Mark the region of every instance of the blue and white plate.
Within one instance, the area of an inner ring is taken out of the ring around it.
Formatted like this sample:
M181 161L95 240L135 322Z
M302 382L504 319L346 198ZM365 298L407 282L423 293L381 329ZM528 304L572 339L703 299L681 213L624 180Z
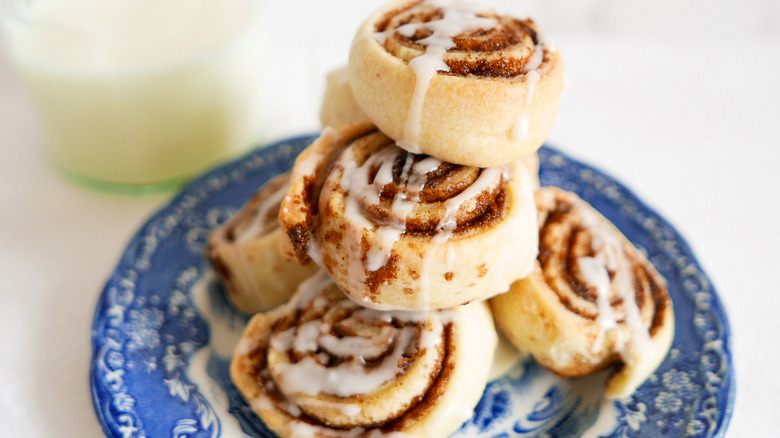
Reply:
M106 434L111 437L195 437L274 436L250 410L229 380L228 367L231 351L248 317L232 309L202 254L209 232L235 213L261 184L292 167L296 155L314 139L308 136L281 141L207 173L183 190L171 203L154 215L132 239L104 290L96 308L92 337L91 386L96 413ZM613 178L545 146L540 152L542 183L575 191L617 225L666 278L676 311L676 332L671 351L662 366L633 396L617 401L603 402L600 395L603 375L567 380L560 379L529 360L522 361L503 377L490 383L473 416L454 437L723 437L734 401L734 383L728 322L715 291L682 237L667 223Z

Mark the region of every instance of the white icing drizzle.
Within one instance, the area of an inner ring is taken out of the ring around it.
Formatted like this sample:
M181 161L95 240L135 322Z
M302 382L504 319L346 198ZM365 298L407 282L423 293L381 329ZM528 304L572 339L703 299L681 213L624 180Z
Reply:
M280 352L293 351L305 357L294 363L277 363L273 365L273 374L277 376L276 383L270 377L270 372L266 369L263 376L267 386L277 385L285 393L298 393L312 395L323 393L344 397L374 392L399 374L398 364L411 344L419 351L438 347L443 341L443 327L452 317L447 311L433 312L405 312L397 311L385 312L364 308L349 300L332 303L318 294L331 282L330 277L321 272L303 284L293 304L297 309L310 308L328 309L337 306L352 313L338 323L357 328L364 324L374 325L380 323L379 331L371 330L371 335L338 337L332 334L332 323L327 319L316 319L271 335L269 341L270 348ZM311 354L319 349L347 359L335 366L323 366L327 361L327 356L323 359ZM365 360L382 357L381 364L365 368ZM394 320L412 323L401 327L384 325ZM342 405L345 415L350 415L353 409ZM433 319L438 319L441 323L434 323ZM384 355L389 347L391 352Z
M529 61L524 67L524 78L527 88L525 101L518 121L512 129L511 134L512 138L516 140L522 140L528 137L530 130L530 110L533 99L533 94L535 86L541 78L541 76L538 70L544 59L545 45L541 42L535 46L534 52Z
M492 167L482 169L479 176L476 181L460 193L444 202L444 206L446 210L437 228L437 232L432 241L440 244L449 240L457 226L456 216L458 211L463 203L468 200L476 197L482 192L489 189L492 185L501 180L506 170L501 167Z
M432 311L415 311L391 309L392 310L378 310L367 308L361 308L353 313L353 317L369 320L375 320L388 323L394 320L402 322L422 323L431 318ZM444 324L455 322L461 316L450 309L433 311L437 318Z
M447 248L447 257L446 261L448 269L448 271L451 271L454 264L457 258L456 252L454 247L452 246L451 246Z
M421 153L422 149L418 145L418 141L421 128L423 107L425 98L431 79L436 75L438 71L449 71L449 67L442 59L446 52L446 48L433 46L427 48L425 54L412 59L409 63L410 68L415 72L416 78L415 86L407 116L404 129L404 138L397 142L400 146L414 153Z
M635 291L629 276L628 267L622 265L620 261L626 256L621 251L623 244L614 234L612 229L588 210L583 208L581 212L582 224L591 229L593 249L599 251L595 257L581 257L578 262L581 271L587 282L597 288L597 303L598 312L597 321L603 329L596 343L603 342L604 333L618 325L608 300L609 289L612 287L621 299L625 315L624 322L630 333L627 339L619 335L616 341L616 350L625 361L630 361L645 354L650 343L650 334L642 319L640 310L636 300ZM614 272L613 277L610 282L609 272ZM593 349L600 350L601 346L597 344Z
M424 159L419 161L413 165L414 173L418 175L423 175L437 170L439 166L441 166L442 162L440 159L433 157L428 157ZM422 190L422 184L424 184L424 181L420 182L415 183L420 184L419 188L415 189L418 191Z
M397 28L375 33L375 40L382 46L394 31L406 37L412 37L419 29L426 29L432 32L429 36L418 41L425 48L425 52L409 61L408 64L415 74L416 81L404 128L404 138L397 143L402 147L414 153L422 153L418 144L425 98L432 78L439 72L450 72L449 67L444 60L447 51L455 46L454 37L465 32L480 29L489 30L495 28L498 22L495 18L477 16L483 9L479 4L463 0L455 1L449 0L427 0L421 3L442 9L442 19L422 23L416 22L403 24ZM542 76L538 71L544 60L545 51L554 52L558 50L550 38L542 32L537 32L537 42L532 55L523 69L523 75L527 88L526 98L517 121L509 132L511 138L518 141L527 138L530 132L530 109L533 98L533 90Z
M325 271L321 270L304 281L299 285L298 290L291 300L291 303L296 309L301 310L321 291L333 283L332 278Z
M323 266L323 262L322 253L321 249L314 235L315 234L313 229L309 229L309 237L307 243L307 251L306 253L313 262L317 265L321 267Z
M242 227L236 231L235 238L235 243L245 243L260 236L265 226L264 222L272 208L277 208L289 190L290 186L289 182L280 187L260 203L257 207L250 221Z
M642 320L639 307L638 307L634 293L630 293L623 296L623 303L626 314L626 323L630 329L632 337L628 340L627 350L623 356L628 362L635 358L640 358L647 354L651 341L649 332Z
M316 357L309 356L295 364L275 364L273 371L265 369L259 373L267 392L295 393L316 396L323 393L342 398L374 391L398 375L398 361L416 339L415 347L418 351L438 347L443 341L443 331L446 324L461 316L451 310L432 312L404 312L398 311L384 312L363 308L350 301L346 300L335 305L356 309L348 319L388 322L392 320L415 322L420 324L398 328L383 327L393 332L394 337L388 345L392 345L393 351L385 357L380 365L366 368L360 360L344 362L338 366L328 368L319 364ZM250 404L256 411L277 409L289 415L285 425L287 431L294 436L326 436L352 438L364 437L375 438L412 438L409 434L402 432L384 432L379 429L368 429L361 427L346 429L335 429L322 425L309 423L301 418L307 406L337 410L350 419L363 413L360 404L344 401L335 401L319 398L306 398L300 401L302 408L289 400L276 401L264 393L249 400ZM292 340L288 335L294 328L272 335L270 340L272 348L304 349L303 353L313 351L308 342L316 337L306 326L315 322L311 321L299 327L299 335L310 339L303 341ZM303 307L327 307L334 304L309 294ZM366 354L366 349L373 347L348 339L345 343L352 344L350 355ZM472 412L446 412L445 418L457 413L465 421ZM319 335L319 343L325 348L333 348L327 345L327 335ZM423 431L435 430L439 420L434 420L435 424L427 424ZM271 378L272 373L282 377L276 382ZM307 290L317 289L314 282L307 286ZM376 356L383 352L373 350L372 355ZM330 323L324 322L321 327L328 327ZM340 323L347 323L346 319Z
M598 310L597 321L601 329L597 338L593 346L593 353L599 353L603 347L605 333L617 327L617 321L610 303L609 296L610 283L609 272L602 262L592 257L580 257L577 261L580 270L586 281L596 288L597 297L596 302Z
M395 32L407 37L412 37L418 29L428 29L432 34L416 42L425 47L425 52L411 60L408 64L415 74L416 82L405 125L404 139L398 144L411 152L421 153L418 143L424 100L431 80L439 71L448 72L450 67L444 62L444 56L448 49L455 47L454 37L468 31L480 29L492 29L498 24L494 18L479 17L477 13L482 9L479 5L472 2L462 1L427 0L422 3L441 9L443 18L422 23L407 23L389 31L377 33L374 38L382 45L390 33Z
M352 231L346 234L344 242L347 255L348 287L355 291L363 289L369 272L375 272L387 264L392 255L392 248L406 230L406 219L414 210L420 200L420 194L424 188L429 174L442 166L442 161L433 157L428 157L416 162L410 153L393 145L388 145L369 156L364 163L358 165L352 152L348 150L337 160L337 166L342 168L338 186L345 192L344 217ZM415 293L415 305L422 309L430 308L429 275L426 255L435 250L435 245L444 244L450 239L457 227L457 213L466 202L477 198L481 193L501 184L502 179L511 178L511 172L507 166L482 169L476 180L457 195L440 204L444 211L433 236L420 263L419 281ZM393 167L400 154L405 154L397 191L391 203L389 218L381 220L367 217L365 209L372 206L380 206L383 187L394 182ZM373 241L364 254L362 239L367 229L374 235ZM454 251L448 251L447 256L449 265L455 261ZM375 172L373 180L369 179L372 168ZM366 296L362 299L368 303L371 299Z
M533 97L533 91L536 84L541 77L537 70L529 71L525 76L528 89L523 109L521 111L519 120L512 129L511 134L512 138L516 140L524 140L530 133L530 109Z
M263 411L273 409L274 405L273 401L269 397L264 395L261 395L249 401L250 404L253 410L258 411Z
M529 115L527 111L522 111L519 119L512 129L511 134L513 139L518 140L523 140L529 136L530 130L530 120Z
M303 413L299 406L287 400L276 402L266 395L262 394L249 401L254 410L270 410L277 406L288 414L294 417L300 417ZM266 369L262 373L262 377L264 378L266 390L270 391L274 391L276 387L270 378Z
M325 151L315 148L308 148L305 156L301 155L296 161L291 176L291 181L304 181L305 178L314 176L319 169L327 163ZM323 266L323 260L321 251L314 236L314 229L309 228L308 235L306 253L312 261L319 266ZM319 141L323 141L327 144L339 143L341 136L339 131L329 126L323 128ZM285 197L285 202L291 202L293 198Z
M547 33L543 32L537 30L537 40L542 47L549 52L553 53L557 52L557 46L551 37Z
M257 341L248 337L241 337L237 343L235 348L234 355L237 356L244 356L249 354L253 351L258 347Z
M421 330L421 339L430 336L441 339L441 326L435 325L427 325L423 327L402 327L395 330L395 337L392 351L385 357L379 365L368 369L364 367L362 359L347 360L335 366L325 367L315 358L307 355L297 362L275 364L274 369L281 377L279 384L284 386L285 392L313 395L325 393L341 397L346 397L373 392L397 376L399 372L397 365L402 358L406 348L417 335L417 331ZM425 331L434 331L426 336ZM359 355L359 351L352 354Z
M350 283L353 288L360 289L365 282L366 270L370 272L376 271L386 264L391 256L393 244L398 240L405 230L405 218L414 208L414 204L419 198L415 195L424 187L425 177L418 173L412 157L407 153L400 183L409 182L408 192L415 194L410 198L404 191L399 191L392 202L391 210L394 214L388 222L376 224L366 218L360 204L369 205L379 205L381 191L384 186L393 182L392 168L396 157L405 151L393 146L388 146L369 157L359 168L349 153L345 154L339 162L343 169L343 173L340 183L342 189L346 191L345 219L349 222L356 232L347 234L351 235L347 244ZM362 231L374 229L376 241L367 251L364 264L362 258ZM422 169L437 168L440 160L422 160ZM374 166L379 166L373 182L369 184L369 172Z
M371 338L356 336L348 336L338 337L324 332L320 337L318 342L320 346L332 354L339 356L346 356L353 355L358 351L362 357L375 357L381 354L384 349L382 345L386 343L391 339L393 332L393 328L389 326L384 326L380 329L380 333Z

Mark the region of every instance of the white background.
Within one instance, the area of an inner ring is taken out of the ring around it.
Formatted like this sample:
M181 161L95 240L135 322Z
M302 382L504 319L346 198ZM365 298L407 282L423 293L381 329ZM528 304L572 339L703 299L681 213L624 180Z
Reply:
M670 221L688 240L725 303L732 327L737 389L736 407L727 437L776 437L780 428L780 293L775 276L780 274L780 203L777 191L780 186L780 1L684 0L531 0L493 2L499 9L530 16L553 37L564 57L570 86L565 92L549 143L614 175ZM62 436L94 437L102 435L91 405L88 379L91 321L96 299L128 239L150 214L165 203L169 196L137 199L107 195L75 186L61 178L47 159L32 108L3 52L0 56L0 410L0 436L39 437ZM346 62L350 40L359 23L382 2L362 0L281 0L265 3L270 45L266 56L269 75L267 140L314 131L326 71ZM0 0L0 14L10 10L11 0Z

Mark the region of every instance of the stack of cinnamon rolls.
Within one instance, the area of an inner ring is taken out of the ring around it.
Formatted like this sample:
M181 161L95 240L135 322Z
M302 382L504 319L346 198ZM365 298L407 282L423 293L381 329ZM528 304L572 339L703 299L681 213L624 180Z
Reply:
M581 376L615 365L605 392L610 398L630 394L662 362L673 336L673 310L662 277L615 227L578 196L552 187L539 188L537 151L550 130L564 83L563 66L559 53L531 20L497 14L481 6L457 0L401 0L380 9L363 24L353 42L348 68L331 74L321 114L325 130L297 159L292 171L269 181L233 220L212 234L207 254L238 309L254 315L236 349L230 372L237 387L261 419L281 437L446 437L469 418L487 383L500 331L521 351L562 376Z

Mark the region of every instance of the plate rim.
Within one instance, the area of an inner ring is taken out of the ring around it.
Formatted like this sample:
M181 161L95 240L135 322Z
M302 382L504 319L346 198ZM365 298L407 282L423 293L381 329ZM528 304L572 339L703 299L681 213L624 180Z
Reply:
M680 244L680 248L693 264L697 266L711 288L711 300L710 305L721 320L723 332L722 337L728 369L726 376L728 384L723 412L712 438L724 438L734 412L737 386L732 341L731 324L723 302L717 288L714 284L697 257L688 241L669 220L651 205L637 196L635 192L620 180L614 177L612 173L604 170L599 166L588 163L545 142L542 147L580 166L591 169L608 179L623 191L623 195L628 197L633 202L653 215L660 224L672 232L675 240Z
M309 144L317 138L318 133L308 133L279 139L264 143L234 158L209 168L188 182L171 198L146 218L124 245L119 259L110 273L95 303L90 334L91 351L89 371L90 394L92 399L92 405L101 428L107 437L120 437L111 428L101 407L99 389L96 383L99 379L97 365L97 358L104 338L99 336L98 324L106 317L103 311L109 290L114 284L114 279L118 270L126 264L131 255L128 250L140 241L155 221L214 176L223 173L253 157L269 154L288 144L303 142ZM541 148L552 154L559 155L566 160L584 168L592 170L606 178L620 189L623 195L638 206L651 214L664 227L670 231L675 241L679 243L681 253L690 260L691 264L697 266L709 285L711 301L709 303L722 326L722 339L727 368L724 385L728 385L721 414L712 437L721 438L725 435L734 412L737 386L732 341L731 325L725 307L715 286L701 265L688 242L666 218L658 213L656 209L640 198L622 182L598 166L587 163L546 142Z

